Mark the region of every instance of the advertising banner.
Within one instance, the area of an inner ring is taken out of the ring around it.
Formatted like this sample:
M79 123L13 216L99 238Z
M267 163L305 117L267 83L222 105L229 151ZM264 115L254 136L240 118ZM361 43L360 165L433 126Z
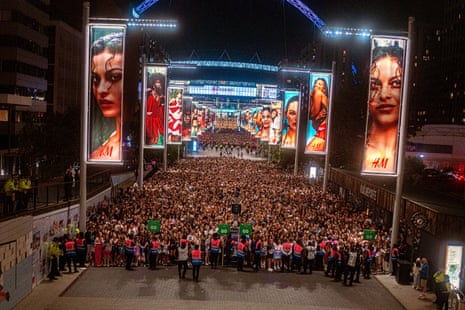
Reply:
M310 89L308 119L306 135L305 154L312 154L310 153L322 154L326 154L326 149L329 127L328 129L330 116L329 113L330 100L329 96L332 83L332 75L328 73L321 73L315 72L310 75Z
M281 148L286 148L295 149L297 145L298 128L299 112L300 100L299 91L285 91L284 94L283 120L282 127Z
M402 91L404 84L403 74L405 62L407 39L396 37L374 36L371 41L371 58L368 103L364 150L362 160L362 174L397 175L398 141L401 115Z
M123 110L124 53L126 27L116 25L89 25L89 65L86 69L88 80L87 88L89 96L87 100L87 126L85 135L86 139L86 157L88 163L109 163L122 164L122 148Z
M182 140L185 141L191 141L192 119L192 97L184 97L182 101Z
M281 138L282 113L282 101L273 101L270 106L271 110L271 116L272 120L270 128L268 143L271 145L276 145L280 142Z
M145 132L144 147L149 148L165 148L166 132L165 128L166 124L166 90L167 68L166 66L148 65L144 68L144 87L146 94L143 106L143 111L145 111L144 124Z
M450 282L453 287L460 288L460 276L462 269L463 249L463 245L448 244L446 250L445 268L445 272L449 277Z
M168 138L167 140L168 144L182 144L182 112L183 88L168 88L169 99L168 112Z

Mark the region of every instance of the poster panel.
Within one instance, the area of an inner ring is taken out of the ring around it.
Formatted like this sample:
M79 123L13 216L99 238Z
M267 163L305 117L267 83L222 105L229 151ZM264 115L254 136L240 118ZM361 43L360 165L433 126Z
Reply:
M329 96L332 83L332 75L328 73L315 72L310 75L310 89L308 117L306 136L306 145L304 153L307 154L325 154L327 145L326 141L328 137L329 123L330 100Z
M299 91L284 91L284 105L283 109L284 113L283 118L282 128L281 148L295 149L297 145L298 124L300 100Z
M144 147L149 148L164 148L165 144L166 108L165 110L166 102L166 87L167 67L163 65L147 65L144 69L144 77L146 94L143 106L143 111L145 111L144 123L145 133L144 141L145 143Z
M168 144L182 144L182 110L183 92L183 88L168 88L169 99L168 112L168 138L167 140Z
M192 97L184 97L182 101L182 140L185 141L191 141L192 119Z
M397 175L397 165L400 123L402 107L402 90L404 86L403 70L404 72L407 39L398 37L374 36L371 41L371 58L368 102L367 109L367 117L364 148L362 160L362 174Z
M449 277L450 282L453 287L460 288L460 276L462 268L463 250L463 245L448 244L446 250L445 268L445 272Z
M276 145L280 142L281 138L281 134L282 114L282 101L272 101L270 106L271 110L271 114L272 122L270 128L268 143L271 145Z
M86 68L88 78L87 91L88 95L87 102L87 123L85 136L86 140L86 158L88 163L111 164L122 164L123 110L123 85L125 73L124 68L125 39L126 27L119 25L89 25L89 64Z
M257 132L256 137L260 139L260 141L264 142L268 142L269 140L272 122L272 118L271 107L268 105L262 107L261 114L261 125L260 123L258 134Z

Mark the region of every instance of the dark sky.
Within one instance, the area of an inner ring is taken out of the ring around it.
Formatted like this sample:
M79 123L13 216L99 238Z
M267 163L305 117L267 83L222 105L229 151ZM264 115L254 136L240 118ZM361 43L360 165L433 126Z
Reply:
M283 0L161 0L142 15L142 18L165 19L175 19L178 23L178 30L173 33L153 33L149 34L163 45L173 59L185 59L195 50L200 58L217 59L226 49L232 61L249 61L257 53L263 63L274 64L285 57L295 59L304 46L313 41L321 39L320 33L308 19L294 7ZM385 1L373 0L331 0L319 1L303 0L328 26L367 27L380 32L406 32L408 23L408 16L415 16L418 21L440 21L443 15L440 1L402 0ZM129 17L130 10L142 1L114 0L116 7L110 5L111 0L91 0L91 14L101 17Z

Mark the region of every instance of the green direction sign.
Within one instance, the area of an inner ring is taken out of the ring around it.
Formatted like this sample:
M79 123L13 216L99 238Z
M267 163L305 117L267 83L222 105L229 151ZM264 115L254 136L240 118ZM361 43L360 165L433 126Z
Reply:
M150 232L159 233L160 231L160 221L158 220L148 220L148 231Z
M364 232L364 238L362 239L369 241L374 241L375 239L376 232L375 230L371 230L365 229Z
M229 235L230 231L230 225L226 224L219 224L218 227L218 234L221 236L225 236Z
M241 236L244 235L248 236L252 236L252 225L248 224L241 224L240 227L240 231L239 235Z

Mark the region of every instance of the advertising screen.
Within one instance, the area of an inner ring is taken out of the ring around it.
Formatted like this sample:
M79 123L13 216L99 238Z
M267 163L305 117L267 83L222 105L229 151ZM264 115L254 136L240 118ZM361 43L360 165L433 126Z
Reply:
M86 70L89 76L87 110L88 111L86 140L87 153L86 157L88 163L116 163L120 164L122 161L122 147L123 107L124 103L123 98L124 66L125 27L112 25L90 25L89 32L89 66Z
M300 100L299 91L285 91L284 95L283 120L282 127L281 148L296 148L297 144L298 126Z
M168 144L182 144L182 112L183 88L169 88L168 91L169 96L168 115L168 138L167 140Z
M271 118L272 120L270 128L268 143L271 145L275 145L279 143L281 138L282 113L282 101L273 101L270 106L271 110Z
M166 126L166 88L167 66L157 66L149 65L144 68L144 75L145 87L144 87L146 94L143 107L143 111L145 111L144 123L145 133L144 146L150 148L164 148L166 132L165 128Z
M398 140L401 115L402 91L404 84L403 74L404 70L407 38L373 36L371 43L371 58L369 88L369 92L367 110L367 117L364 149L362 161L362 173L368 174L397 175Z
M320 73L316 72L311 74L310 79L310 87L309 106L307 128L306 135L305 154L316 153L325 154L327 145L326 141L328 136L329 118L330 118L329 113L330 98L329 97L331 84L331 74L327 73Z

